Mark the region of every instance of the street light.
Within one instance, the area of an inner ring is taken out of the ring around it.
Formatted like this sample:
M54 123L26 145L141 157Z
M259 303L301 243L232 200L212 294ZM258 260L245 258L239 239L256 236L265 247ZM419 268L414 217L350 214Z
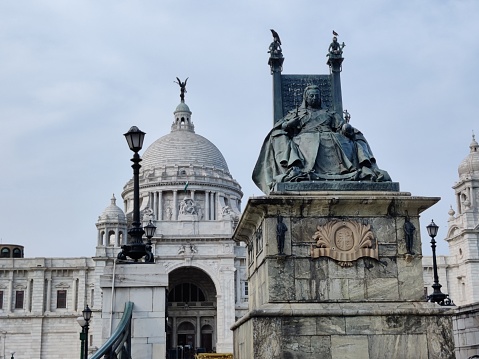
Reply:
M79 324L82 328L82 330L80 334L81 348L81 350L80 359L84 359L84 350L85 332L85 328L86 322L82 315L77 318L78 325Z
M432 286L434 290L432 294L427 297L428 301L432 302L437 303L442 306L453 306L454 304L450 298L448 298L448 294L442 293L440 289L442 286L439 281L437 270L436 251L436 243L435 238L438 232L439 227L435 224L433 220L432 220L430 225L426 226L428 233L431 238L431 245L433 257L433 262L434 282Z
M14 359L14 356L15 352L11 352L11 359Z
M85 308L82 312L82 316L78 317L77 321L82 328L82 332L80 333L81 347L81 359L87 359L88 357L88 336L89 322L91 318L92 312L88 305L87 304Z
M147 238L146 251L152 255L148 257L147 257L145 261L148 262L154 262L154 257L152 253L152 244L151 239L154 235L156 231L156 225L155 227L151 220L150 219L149 224L144 227L145 235Z
M132 165L134 177L134 199L133 220L132 227L127 231L131 238L131 242L129 244L121 246L122 250L118 255L118 259L125 260L128 256L136 262L141 258L145 256L145 262L155 262L151 250L151 246L149 247L143 243L142 237L145 232L141 226L140 217L139 188L139 171L141 167L140 163L141 159L138 153L142 148L145 134L135 126L132 126L128 132L124 134L130 149L134 154L132 159L133 165Z

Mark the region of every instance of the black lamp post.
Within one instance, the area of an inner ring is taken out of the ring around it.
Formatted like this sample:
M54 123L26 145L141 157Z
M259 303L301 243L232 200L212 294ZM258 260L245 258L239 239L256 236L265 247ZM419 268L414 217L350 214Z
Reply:
M437 303L442 306L449 306L454 305L452 301L447 294L442 293L440 289L442 286L439 281L437 270L436 251L436 243L435 238L437 234L439 227L435 224L433 219L430 224L426 227L429 235L431 238L431 245L433 258L433 262L434 282L432 286L434 290L432 294L427 297L428 301L432 302Z
M151 250L151 246L149 247L143 243L142 237L145 232L141 226L140 217L139 188L139 171L141 167L140 163L141 159L138 153L142 147L145 134L135 126L132 126L128 132L124 134L129 146L130 150L134 152L132 160L131 158L134 177L134 199L133 220L132 227L127 231L131 238L130 243L121 247L122 251L118 254L118 258L123 260L129 257L137 263L140 258L145 257L145 262L155 262Z
M81 316L77 318L77 321L82 328L82 330L80 334L81 348L80 359L84 359L84 354L85 348L84 344L85 338L85 328L86 322L83 317L84 316Z
M88 305L86 305L86 308L82 311L83 317L84 321L85 319L84 333L85 331L84 348L84 359L88 359L88 338L89 322L91 318L92 312Z

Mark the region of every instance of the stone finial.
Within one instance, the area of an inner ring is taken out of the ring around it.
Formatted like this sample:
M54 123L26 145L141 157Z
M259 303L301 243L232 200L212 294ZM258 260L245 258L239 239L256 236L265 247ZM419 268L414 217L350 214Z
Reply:
M478 152L479 145L475 139L475 135L473 130L472 135L472 139L471 143L469 147L470 147L471 153L474 152Z
M452 207L452 205L450 205L450 208L448 212L449 216L449 220L454 220L455 218L455 212Z

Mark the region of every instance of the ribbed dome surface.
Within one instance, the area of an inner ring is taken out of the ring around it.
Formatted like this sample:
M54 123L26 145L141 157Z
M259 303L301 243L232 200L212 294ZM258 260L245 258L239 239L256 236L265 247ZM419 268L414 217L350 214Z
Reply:
M473 135L473 139L470 145L470 152L468 156L459 164L458 170L459 176L471 175L476 174L474 175L479 175L479 146Z
M160 138L150 145L143 155L141 164L143 169L150 168L157 168L163 166L170 166L177 165L181 166L200 165L215 167L223 170L229 173L227 164L223 156L216 146L204 137L189 131L174 131Z
M126 217L124 213L116 204L116 199L114 195L113 196L111 200L111 203L103 212L99 217L99 221L107 221L112 222L110 221L126 222Z

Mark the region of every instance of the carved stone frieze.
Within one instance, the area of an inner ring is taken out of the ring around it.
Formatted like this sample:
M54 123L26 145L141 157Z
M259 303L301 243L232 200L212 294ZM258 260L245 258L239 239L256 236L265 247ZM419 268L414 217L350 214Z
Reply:
M364 224L352 221L344 221L332 220L321 226L317 226L317 230L312 237L317 243L311 246L311 258L328 257L334 259L343 267L352 266L352 262L362 257L369 257L378 259L378 250L377 242L369 225Z

